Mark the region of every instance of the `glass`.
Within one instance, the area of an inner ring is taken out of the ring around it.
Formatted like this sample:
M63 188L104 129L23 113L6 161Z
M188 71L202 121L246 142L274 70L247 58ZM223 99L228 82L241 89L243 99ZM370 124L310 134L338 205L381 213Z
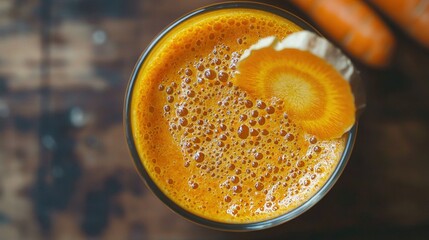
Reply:
M265 4L250 2L229 2L212 5L198 9L184 16L177 20L161 32L150 44L140 57L133 71L126 91L124 117L125 131L127 142L136 167L149 189L172 210L191 221L204 226L220 230L235 231L248 231L266 229L283 223L293 219L306 211L316 204L333 186L338 179L345 167L351 154L357 131L357 121L348 134L345 149L337 166L330 177L322 187L311 198L301 205L291 211L277 217L259 222L249 223L226 223L209 220L196 215L185 210L170 199L161 191L150 177L142 163L134 143L131 125L131 102L134 85L141 67L153 48L162 40L165 35L177 26L186 21L194 17L204 13L225 9L243 8L267 11L285 18L299 26L303 29L311 31L321 35L317 30L303 20L289 12L279 8Z

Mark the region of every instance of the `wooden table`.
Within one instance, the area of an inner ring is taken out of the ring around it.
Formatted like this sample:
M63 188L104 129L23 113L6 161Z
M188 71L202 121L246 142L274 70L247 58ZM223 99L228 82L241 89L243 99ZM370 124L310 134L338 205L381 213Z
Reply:
M383 70L374 70L358 64L366 87L368 106L360 121L358 136L354 152L344 173L332 190L320 203L295 220L272 229L249 233L226 233L203 228L187 221L167 209L143 184L133 166L123 134L122 121L123 96L130 73L140 53L163 27L190 10L219 1L169 1L165 0L125 1L61 1L33 0L17 2L9 0L0 3L0 239L253 239L279 238L284 239L429 239L429 51L418 45L389 23L397 36L398 48L391 67ZM296 10L284 1L264 1L284 8Z

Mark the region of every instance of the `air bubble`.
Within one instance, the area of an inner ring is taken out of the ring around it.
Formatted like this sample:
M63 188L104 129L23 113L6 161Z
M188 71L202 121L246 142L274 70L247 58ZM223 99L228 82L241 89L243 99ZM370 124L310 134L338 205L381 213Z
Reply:
M286 140L290 141L294 140L294 135L290 133L287 133L286 136Z
M233 185L232 189L234 193L241 193L242 191L242 187L238 185L234 186Z
M219 72L219 74L218 79L222 82L226 82L228 80L229 76L226 72L223 71Z
M246 139L248 137L249 133L249 128L245 125L241 125L238 129L238 136L242 139Z
M260 125L264 125L265 123L265 118L261 116L262 117L257 118L259 119L257 120Z
M231 182L236 184L237 183L239 182L239 177L235 176L232 176L230 179Z
M216 72L214 70L210 69L206 69L204 72L204 75L207 79L212 80L216 77Z
M321 147L317 146L316 146L313 148L314 152L318 153L321 152Z
M165 105L164 107L164 111L167 112L171 111L170 110L170 106L169 105Z
M190 97L194 97L195 96L195 92L192 90L188 90L187 92L187 96Z
M182 126L187 126L188 124L188 122L186 118L180 118L179 120L179 124Z
M255 185L255 189L258 191L259 191L263 190L264 186L263 183L259 182L258 181Z
M250 114L252 117L258 117L258 115L259 115L257 110L252 110Z
M197 189L199 187L198 183L194 182L193 181L190 185L192 189Z
M188 112L187 108L186 108L182 106L179 107L179 109L178 107L176 112L178 116L185 116L189 113Z
M191 69L187 68L186 70L185 68L185 75L190 76L192 76L193 73Z
M194 158L196 162L201 162L203 161L205 156L204 153L203 153L199 151L196 153L195 152Z
M235 165L234 164L230 164L228 167L228 169L232 171L233 170L235 169Z
M247 100L245 101L245 105L247 108L251 108L253 106L253 102L249 100Z
M225 141L227 139L226 135L222 134L219 136L219 138L220 140Z
M172 103L174 101L174 97L172 96L167 96L167 102Z
M302 185L306 186L310 185L311 181L307 179L306 179L302 181L301 182Z
M257 108L261 109L265 109L266 107L266 105L263 101L259 100L258 100L256 104Z
M258 136L259 135L259 131L255 129L251 128L249 132L251 136Z
M254 154L255 159L257 160L261 160L263 158L263 154L258 152Z
M243 121L247 120L247 115L243 114L241 114L240 117L239 117L241 121Z
M269 114L273 114L275 112L275 108L271 106L270 106L266 108L266 112Z

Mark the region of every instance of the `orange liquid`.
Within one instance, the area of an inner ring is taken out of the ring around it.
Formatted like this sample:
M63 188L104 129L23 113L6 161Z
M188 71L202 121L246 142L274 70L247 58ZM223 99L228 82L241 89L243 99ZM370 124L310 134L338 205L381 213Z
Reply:
M275 217L292 210L306 201L325 183L337 165L345 146L345 138L326 141L318 140L301 130L299 123L287 118L287 111L279 99L254 99L230 82L237 73L236 64L243 51L263 37L274 35L281 38L301 29L286 19L259 10L235 9L205 13L183 23L167 34L152 51L139 72L133 94L131 120L133 135L140 158L150 176L161 190L171 199L186 210L204 218L220 222L235 223L257 222Z

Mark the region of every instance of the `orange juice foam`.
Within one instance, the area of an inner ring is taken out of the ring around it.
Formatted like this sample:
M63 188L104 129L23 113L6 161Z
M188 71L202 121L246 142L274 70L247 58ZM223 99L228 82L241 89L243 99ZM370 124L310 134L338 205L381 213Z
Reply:
M293 32L301 30L298 26L279 16L258 10L235 9L205 13L183 23L168 33L151 52L140 70L134 88L131 106L131 125L138 154L149 175L163 193L187 211L210 220L229 223L251 223L273 218L292 210L307 201L327 180L337 165L345 147L345 137L332 140L321 140L304 132L298 123L289 118L281 100L274 97L267 99L254 99L244 91L233 85L231 80L237 75L236 65L243 51L263 37L275 36L281 39Z

